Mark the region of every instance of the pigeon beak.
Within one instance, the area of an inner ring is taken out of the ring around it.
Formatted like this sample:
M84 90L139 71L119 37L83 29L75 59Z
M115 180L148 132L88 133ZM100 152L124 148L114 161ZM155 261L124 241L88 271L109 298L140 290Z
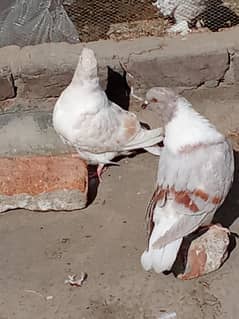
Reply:
M149 104L150 103L146 100L142 103L141 107L142 109L146 109Z

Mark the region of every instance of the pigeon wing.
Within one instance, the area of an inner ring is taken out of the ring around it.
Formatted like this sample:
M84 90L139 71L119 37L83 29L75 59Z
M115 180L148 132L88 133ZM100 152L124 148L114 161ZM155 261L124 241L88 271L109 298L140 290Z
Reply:
M153 226L154 212L156 205L162 208L162 214L167 206L174 210L178 216L177 222L153 243L153 248L159 249L171 242L183 237L197 229L205 220L209 214L214 214L216 210L223 202L230 188L233 177L234 166L232 149L230 144L226 140L222 143L204 146L196 148L175 156L166 151L161 155L158 173L158 183L157 188L148 207L147 217L148 215L149 233L151 234Z
M162 129L160 128L152 130L146 130L142 128L135 114L124 110L114 103L110 103L109 106L101 109L95 114L83 114L77 123L75 124L74 129L75 140L74 145L83 150L96 153L113 152L122 152L140 148L148 147L160 142L163 139L162 134Z

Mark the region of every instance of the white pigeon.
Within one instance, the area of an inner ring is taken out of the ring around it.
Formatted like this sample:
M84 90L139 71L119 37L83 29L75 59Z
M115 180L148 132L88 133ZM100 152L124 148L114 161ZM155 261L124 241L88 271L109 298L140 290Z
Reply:
M147 208L148 236L148 247L141 257L141 264L146 271L153 269L158 272L170 271L175 260L183 238L197 229L201 226L209 227L215 212L223 202L229 191L233 180L234 168L233 151L231 145L221 133L206 119L194 110L189 102L184 98L175 94L172 90L165 88L152 88L147 93L146 97L149 109L154 110L163 120L165 131L164 146L161 151L158 170L156 189Z
M207 3L211 0L158 0L152 4L157 7L164 16L168 16L174 18L175 24L167 31L170 33L180 33L184 35L190 32L189 24L194 20L200 16L207 8Z
M53 125L56 131L64 142L74 146L82 159L86 160L90 164L98 165L97 172L98 177L100 178L105 164L117 164L111 161L116 156L129 154L133 150L144 148L156 155L159 149L156 144L162 141L162 129L147 130L142 127L135 114L124 110L108 99L105 93L99 84L99 79L97 75L97 61L93 50L84 47L80 56L79 61L71 82L66 89L62 92L55 105L53 115Z

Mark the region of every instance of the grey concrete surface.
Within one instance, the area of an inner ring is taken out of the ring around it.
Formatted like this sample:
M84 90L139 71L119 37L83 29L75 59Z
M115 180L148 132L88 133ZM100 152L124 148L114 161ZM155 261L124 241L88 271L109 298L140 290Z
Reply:
M140 255L145 248L146 242L144 223L145 209L154 187L158 159L150 154L142 154L132 158L120 161L120 167L111 167L104 175L95 200L86 210L69 213L33 213L22 210L13 211L0 216L0 258L0 317L14 319L84 319L158 319L161 311L176 311L178 319L237 319L239 311L238 297L239 289L239 280L238 269L239 259L238 246L234 249L223 267L216 272L196 280L182 282L171 275L167 276L144 272L140 265ZM239 127L239 94L237 89L219 88L203 90L184 92L193 103L196 109L203 113L223 132ZM239 232L238 173L238 161L237 159L235 183L221 214L226 226L231 226L232 231ZM88 278L81 288L71 287L63 283L69 274L80 274L81 270L87 272ZM139 111L139 105L135 104L131 107L139 116L154 126L160 125L147 111ZM46 296L52 296L47 301Z
M53 154L69 153L74 150L68 146L64 145L56 133L52 126L52 109L56 100L41 102L43 110L39 111L37 108L38 105L30 107L27 101L22 100L17 106L21 111L16 113L17 107L14 111L0 115L0 156L14 155ZM239 116L237 111L239 102L239 86L229 86L231 87L208 88L193 90L184 90L181 94L195 102L195 108L207 116L227 135L228 127L232 129L239 127ZM140 103L131 98L130 110L134 111L142 122L150 123L152 127L157 127L159 124L152 112L146 112L141 110ZM203 98L203 103L200 102Z
M62 142L56 133L52 126L52 113L46 111L38 112L16 112L5 114L0 116L0 156L16 155L53 154L66 153L70 151L70 148L66 146Z

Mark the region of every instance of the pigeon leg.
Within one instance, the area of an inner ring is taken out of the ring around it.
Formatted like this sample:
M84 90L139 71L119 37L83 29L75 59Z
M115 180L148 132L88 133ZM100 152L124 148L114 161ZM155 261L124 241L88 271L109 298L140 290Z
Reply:
M102 175L107 169L108 168L103 165L105 164L100 164L97 166L97 170L93 172L90 172L88 175L89 178L95 178L97 177L101 183L102 181Z
M102 182L102 175L106 170L107 168L103 165L105 164L99 164L97 168L97 175L100 182Z
M88 174L89 179L90 178L94 178L99 176L98 175L97 172L92 172Z

